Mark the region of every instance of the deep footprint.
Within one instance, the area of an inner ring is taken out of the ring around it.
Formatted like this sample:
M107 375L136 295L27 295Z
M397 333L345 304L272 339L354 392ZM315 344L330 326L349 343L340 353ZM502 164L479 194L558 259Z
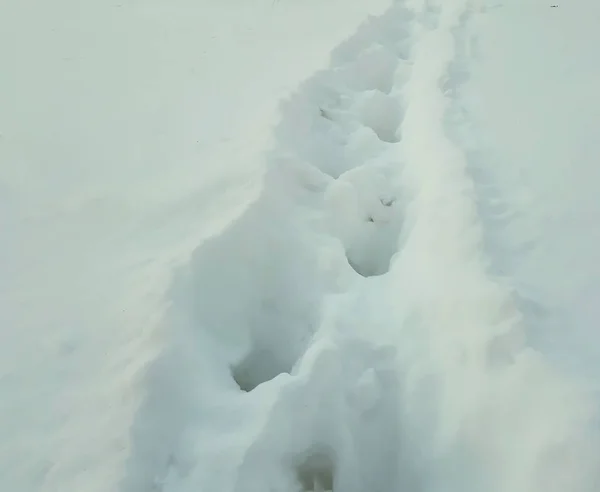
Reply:
M328 207L329 219L334 235L339 238L345 250L348 262L357 273L365 277L383 275L389 270L391 259L398 250L398 243L404 219L403 209L394 192L389 189L389 183L386 174L380 170L362 166L344 174L328 188L325 199Z
M334 492L334 483L335 467L331 452L327 452L324 448L317 450L313 450L303 457L296 471L298 480L302 488L302 492Z
M398 131L402 118L402 109L398 100L385 94L377 90L366 92L365 97L358 103L358 115L361 122L366 126L372 129L381 141L389 143L396 143L400 141Z
M253 390L258 386L273 379L277 376L285 373L289 374L294 364L287 363L279 357L275 350L263 348L255 348L237 364L232 367L231 372L233 378L242 391L249 392Z
M386 94L390 93L394 85L394 75L400 61L392 52L385 47L380 45L375 46L362 52L352 64L339 70L338 74L342 80L346 82L349 87L357 91L378 90Z

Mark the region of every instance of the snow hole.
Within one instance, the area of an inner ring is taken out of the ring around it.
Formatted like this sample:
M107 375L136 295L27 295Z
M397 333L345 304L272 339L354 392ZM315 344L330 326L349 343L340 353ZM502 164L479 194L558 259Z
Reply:
M324 450L316 450L309 453L302 461L297 469L297 476L302 488L302 492L333 492L334 488L334 474L335 468L331 453L329 453Z

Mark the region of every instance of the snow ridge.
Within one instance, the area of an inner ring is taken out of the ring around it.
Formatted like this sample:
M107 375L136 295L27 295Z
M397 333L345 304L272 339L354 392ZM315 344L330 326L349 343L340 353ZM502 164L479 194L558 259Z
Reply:
M200 246L174 281L165 338L171 346L147 376L149 396L139 412L132 438L134 446L121 491L319 492L452 491L522 492L589 491L593 476L587 437L588 403L573 385L554 374L541 355L527 348L523 317L510 282L495 277L485 229L495 226L480 215L476 178L467 159L468 114L459 96L469 57L469 19L478 13L468 0L397 2L381 16L370 19L331 55L331 67L313 77L280 107L282 115L259 198L229 229Z

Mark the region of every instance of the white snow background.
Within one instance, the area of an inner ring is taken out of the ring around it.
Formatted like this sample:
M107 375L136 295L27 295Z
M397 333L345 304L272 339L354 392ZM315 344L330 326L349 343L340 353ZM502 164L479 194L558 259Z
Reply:
M599 2L572 0L555 8L541 0L226 0L121 1L104 4L23 0L0 3L0 491L15 492L596 492L600 486L599 409L600 187Z

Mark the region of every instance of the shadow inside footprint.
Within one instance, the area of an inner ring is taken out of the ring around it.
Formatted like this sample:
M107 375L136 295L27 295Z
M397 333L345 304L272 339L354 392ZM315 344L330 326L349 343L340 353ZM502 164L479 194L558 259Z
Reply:
M280 374L286 373L290 373L293 364L287 364L278 357L273 350L263 349L258 348L252 350L241 362L231 368L231 373L234 380L242 391L249 392L253 390L261 384L271 380Z
M330 453L323 450L309 452L300 463L297 469L297 476L302 488L302 492L333 492L334 488L334 463Z
M362 102L360 106L359 115L360 121L366 126L371 128L382 142L395 143L401 141L398 132L402 117L402 110L398 100L379 91L370 91L367 96Z

